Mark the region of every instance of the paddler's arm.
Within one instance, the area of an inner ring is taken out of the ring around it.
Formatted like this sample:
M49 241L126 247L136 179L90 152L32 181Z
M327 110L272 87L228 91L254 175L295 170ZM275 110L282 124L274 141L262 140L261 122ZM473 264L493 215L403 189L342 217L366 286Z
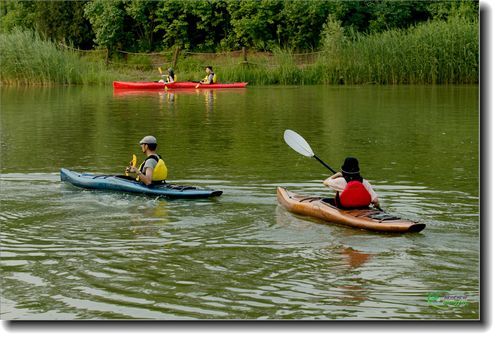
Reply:
M340 172L338 172L324 180L323 183L325 186L330 187L335 189L336 186L333 181L334 179L342 177L342 173Z
M144 175L135 167L132 166L128 168L128 172L132 174L137 174L136 177L136 179L138 179L143 183L146 185L150 185L152 182L152 180L153 168L147 167L146 170L146 174Z
M374 190L373 189L370 183L366 180L362 183L364 183L365 187L368 191L370 194L371 198L371 202L375 208L382 211L379 200L378 196Z
M139 172L137 177L140 181L146 185L150 185L152 182L152 180L153 168L146 168L146 174L141 174L143 173Z

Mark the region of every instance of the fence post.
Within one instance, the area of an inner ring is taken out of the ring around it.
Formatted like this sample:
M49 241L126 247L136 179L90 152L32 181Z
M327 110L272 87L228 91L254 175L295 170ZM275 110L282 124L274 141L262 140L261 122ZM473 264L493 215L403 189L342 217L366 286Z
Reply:
M105 64L107 68L109 64L109 50L107 47L106 49Z
M246 47L244 47L242 48L243 60L243 64L247 65L248 63L247 56L247 52Z
M180 47L177 46L174 53L173 60L173 66L171 66L175 69L177 64L178 58L180 51Z

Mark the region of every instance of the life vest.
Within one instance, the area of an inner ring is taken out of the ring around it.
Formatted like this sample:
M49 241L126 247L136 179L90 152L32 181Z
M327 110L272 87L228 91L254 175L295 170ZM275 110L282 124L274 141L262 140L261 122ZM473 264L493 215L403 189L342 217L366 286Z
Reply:
M150 159L154 159L158 162L153 170L152 178L152 182L157 182L165 180L167 178L168 170L166 165L159 155L150 155L143 161L139 167L139 171L144 174L143 169L144 171L144 166L147 160Z
M170 75L162 75L161 77L163 78L158 82L169 83L176 82L177 80L177 75L174 75L173 77Z
M365 187L360 181L353 180L348 182L346 187L340 195L340 203L342 207L349 208L357 208L368 207L371 202L371 195Z
M215 73L210 73L210 74L206 76L203 80L205 84L215 84L217 79L217 77ZM209 75L213 75L212 79L212 83L209 83Z

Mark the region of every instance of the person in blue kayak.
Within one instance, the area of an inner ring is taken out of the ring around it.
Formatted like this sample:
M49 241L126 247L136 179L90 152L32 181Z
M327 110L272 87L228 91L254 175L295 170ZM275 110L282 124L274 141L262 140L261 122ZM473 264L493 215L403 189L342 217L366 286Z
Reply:
M206 76L203 80L200 81L200 84L215 84L216 82L216 75L213 70L212 66L206 66L205 71L207 75Z
M365 208L372 204L378 209L380 209L380 203L377 195L368 181L361 176L360 172L359 163L357 159L353 157L346 157L341 168L341 171L324 180L323 184L334 190L336 192L335 201L335 205L340 208L352 209L357 208Z
M135 176L136 180L148 185L158 183L163 181L167 178L168 170L166 165L160 155L156 154L157 144L157 139L153 136L146 136L139 142L142 152L147 156L144 162L137 168L132 164L126 168L126 172Z

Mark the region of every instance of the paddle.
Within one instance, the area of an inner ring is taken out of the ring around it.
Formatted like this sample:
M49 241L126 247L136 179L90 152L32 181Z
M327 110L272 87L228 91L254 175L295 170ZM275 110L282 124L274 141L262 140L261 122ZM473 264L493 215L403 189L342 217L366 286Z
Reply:
M132 155L132 160L130 161L129 166L136 167L137 162L137 158L135 154ZM128 171L125 171L125 174L128 178L129 174Z
M324 166L329 169L332 173L336 173L336 171L314 154L312 149L305 139L293 130L285 130L284 135L284 139L287 144L295 151L305 156L310 158L314 158L320 162ZM379 206L375 206L376 209L383 212L383 211Z
M163 80L163 82L165 82L165 78L164 78L165 76L163 74L162 69L163 68L159 67L157 68L159 72L162 79L162 80L158 81L161 82Z
M305 156L310 158L314 158L319 161L319 162L333 173L338 173L336 171L314 154L313 150L304 138L294 131L286 129L284 133L284 139L287 144L294 150L299 153Z

